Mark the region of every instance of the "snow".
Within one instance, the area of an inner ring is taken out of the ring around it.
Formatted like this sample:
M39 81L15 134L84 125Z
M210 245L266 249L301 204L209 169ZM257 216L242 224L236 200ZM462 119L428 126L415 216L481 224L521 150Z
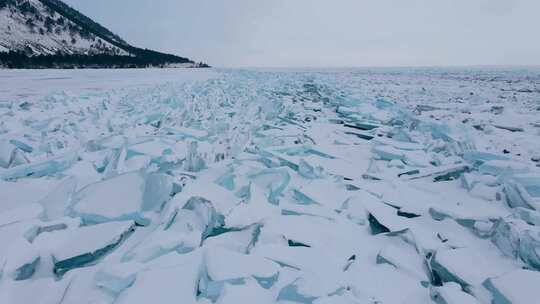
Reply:
M13 70L0 72L3 85L0 89L0 103L10 104L19 101L37 101L47 97L64 99L77 98L91 98L108 92L129 89L139 89L143 87L150 87L166 83L182 84L187 81L200 80L206 80L215 76L213 71L205 69L191 69L187 70L181 69L112 69L48 70Z
M197 303L196 296L201 270L202 255L196 252L182 256L178 255L173 259L174 262L168 265L158 266L152 269L142 271L138 273L137 278L133 286L121 294L117 300L117 303L126 304L151 303L151 302L168 304L176 303L179 299L184 303Z
M144 70L0 71L0 128L0 303L28 303L30 291L52 303L79 303L81 298L90 303L384 303L534 303L540 268L540 147L538 69L428 69L256 70L211 69L207 70L152 69Z
M263 288L254 280L248 280L245 284L239 285L225 284L220 296L216 303L224 304L247 303L257 303L266 304L275 303L273 296L271 292Z
M448 283L440 287L435 287L432 291L433 295L432 296L435 301L437 301L448 304L477 304L479 303L475 298L468 294L462 291L460 286L455 283Z
M57 185L59 181L52 179L27 179L25 180L20 180L16 182L12 181L4 181L0 180L0 193L3 193L4 198L0 207L0 212L7 211L16 208L23 207L23 205L36 203L48 195L49 191Z
M118 294L125 289L130 287L135 282L138 272L142 269L142 265L138 263L134 262L127 262L114 265L107 267L103 267L96 275L96 285L102 288L104 288L114 293Z
M236 253L226 249L212 248L207 251L206 260L207 273L210 279L217 281L233 280L233 279L253 277L268 278L278 275L278 265L275 263L262 257L258 257L254 255L247 255L240 253ZM223 259L230 263L222 263Z
M63 299L64 294L69 282L64 280L64 281L57 282L52 278L43 278L34 280L4 282L0 290L0 303L21 304L32 303L39 299L41 303L47 304L52 303L57 303Z
M26 220L33 219L39 217L44 211L42 206L36 203L31 204L27 204L20 207L16 208L0 213L0 226L8 225Z

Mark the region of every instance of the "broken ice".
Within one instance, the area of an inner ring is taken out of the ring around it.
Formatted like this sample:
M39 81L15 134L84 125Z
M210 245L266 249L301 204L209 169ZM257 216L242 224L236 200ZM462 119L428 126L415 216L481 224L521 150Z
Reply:
M27 99L11 96L0 109L0 303L29 303L39 298L44 304L105 303L277 303L330 304L349 303L480 304L537 303L540 265L540 170L538 162L540 147L536 91L521 94L513 86L537 83L540 76L535 72L526 77L513 71L418 70L330 70L318 71L224 70L197 72L172 70L170 82L155 76L152 84L91 92L47 92ZM137 79L143 71L128 71L126 75Z

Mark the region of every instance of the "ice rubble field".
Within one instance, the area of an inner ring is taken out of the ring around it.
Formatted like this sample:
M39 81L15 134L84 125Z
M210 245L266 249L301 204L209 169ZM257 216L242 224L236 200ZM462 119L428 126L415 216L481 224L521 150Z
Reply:
M498 70L380 69L376 70L294 71L289 70L125 71L2 71L0 136L0 304L40 303L44 304L231 303L348 303L540 304L540 70Z

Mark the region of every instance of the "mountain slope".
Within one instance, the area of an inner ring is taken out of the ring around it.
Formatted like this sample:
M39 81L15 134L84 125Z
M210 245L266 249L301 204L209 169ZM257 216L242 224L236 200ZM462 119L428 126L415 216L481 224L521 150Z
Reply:
M134 47L112 32L59 0L0 0L0 66L17 67L83 67L87 66L108 67L132 67L181 65L191 67L206 66L202 64L196 64L187 58Z

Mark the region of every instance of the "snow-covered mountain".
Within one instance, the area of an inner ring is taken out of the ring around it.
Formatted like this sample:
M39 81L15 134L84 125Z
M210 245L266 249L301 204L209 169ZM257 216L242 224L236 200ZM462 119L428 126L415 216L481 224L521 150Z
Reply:
M49 62L52 60L35 60L36 57L55 56L53 62L81 62L81 56L101 56L98 64L105 64L116 63L110 58L115 57L121 65L160 65L183 64L189 66L200 66L189 59L177 56L134 47L112 32L59 0L0 0L0 56L6 65L23 61L29 65L40 65L45 61ZM17 53L16 59L6 56L7 52ZM97 61L84 59L84 64L91 64ZM33 59L21 58L22 54ZM76 59L68 57L77 55ZM103 56L109 56L104 61Z
M0 5L0 50L22 51L29 55L46 55L59 53L68 54L118 54L129 55L128 51L122 49L99 37L85 28L70 20L46 5L46 1L34 0L14 1L2 1Z

